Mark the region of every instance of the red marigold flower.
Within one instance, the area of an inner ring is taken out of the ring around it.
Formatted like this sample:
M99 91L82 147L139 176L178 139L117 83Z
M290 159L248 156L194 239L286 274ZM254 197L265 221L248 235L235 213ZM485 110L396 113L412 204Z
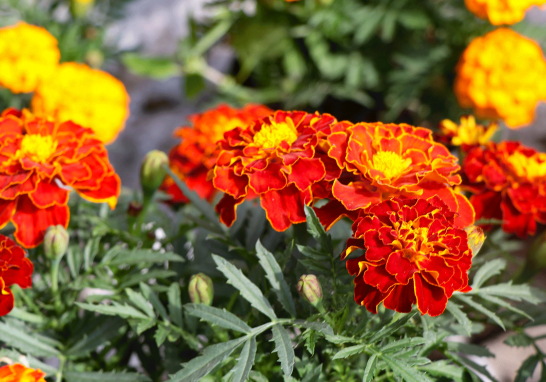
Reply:
M261 203L273 228L279 231L285 231L292 223L300 223L305 221L304 205L312 203L314 194L313 187L319 185L322 180L331 181L339 176L341 171L334 161L327 156L328 144L325 138L331 131L331 126L336 120L331 115L310 114L299 111L288 112L278 111L273 115L257 121L245 129L237 128L226 133L225 139L220 142L221 150L216 165L211 173L215 187L226 193L216 208L223 223L231 227L236 218L236 206L250 196L259 195Z
M9 287L16 284L22 288L29 288L32 284L31 276L33 272L33 265L31 261L25 257L25 253L23 249L16 245L14 241L0 234L0 316L6 315L14 308L14 297ZM2 374L0 370L0 379Z
M468 284L468 271L471 266L473 254L467 243L467 232L463 229L457 228L455 223L456 215L440 198L434 196L426 200L394 198L372 206L364 210L353 225L353 237L348 239L346 251L341 255L343 260L356 249L366 250L364 254L358 258L348 259L346 265L350 274L355 276L354 300L375 315L378 306L382 301L385 308L404 313L410 312L415 303L422 315L438 316L443 313L448 300L455 291L467 292L471 290Z
M44 378L47 375L39 369L34 369L28 368L21 364L17 363L12 365L7 365L0 367L0 382L46 382Z
M35 247L41 243L46 229L52 225L68 226L69 218L69 209L67 205L70 190L74 189L84 199L94 202L107 202L111 208L115 207L120 191L120 179L109 162L107 152L102 142L96 139L92 130L79 126L72 122L57 122L47 119L35 117L25 109L21 112L14 109L9 109L0 114L0 161L2 165L0 172L0 227L5 226L10 220L16 228L15 237L20 244L27 248Z
M343 216L349 216L354 220L358 214L358 210L366 208L373 204L395 197L428 198L436 194L458 215L455 219L457 225L464 227L472 224L474 220L474 212L470 203L464 196L454 190L453 186L461 183L461 178L457 173L460 168L457 163L457 158L451 154L445 146L433 140L431 130L404 124L385 124L379 123L361 123L336 131L327 138L331 147L328 154L337 161L338 165L345 169L344 174L333 182L331 200L328 204L317 210L317 214L323 224L328 228Z
M498 144L491 142L486 147L477 147L469 152L463 163L463 172L466 177L464 186L475 194L469 198L475 209L477 218L494 219L503 219L502 229L508 233L514 233L521 237L535 234L537 222L546 224L546 153L542 153L513 141L506 141Z
M198 193L200 197L211 201L217 191L214 187L211 180L207 180L207 173L215 164L219 152L217 142L223 138L224 133L238 127L244 128L254 121L272 114L274 111L262 105L249 104L239 110L226 105L221 105L204 113L191 115L189 119L192 123L192 127L185 126L175 130L175 137L181 138L181 143L171 149L169 155L170 169L185 182L188 188ZM187 199L176 185L172 178L166 177L161 189L171 195L173 203L187 203Z

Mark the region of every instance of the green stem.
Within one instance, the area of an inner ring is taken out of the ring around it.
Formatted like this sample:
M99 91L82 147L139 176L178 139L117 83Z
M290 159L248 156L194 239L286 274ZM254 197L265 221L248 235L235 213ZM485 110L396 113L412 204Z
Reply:
M60 263L60 258L56 259L51 262L51 289L53 294L56 295L58 291L58 274Z
M56 374L56 382L62 382L63 377L63 373L66 362L66 357L61 355L59 358L60 360L60 365L58 370Z

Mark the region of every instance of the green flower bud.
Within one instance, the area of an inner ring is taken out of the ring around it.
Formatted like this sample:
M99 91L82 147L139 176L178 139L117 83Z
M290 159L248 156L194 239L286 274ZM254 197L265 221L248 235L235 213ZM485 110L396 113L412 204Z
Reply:
M168 165L169 161L168 157L164 152L157 150L153 150L148 153L142 162L140 175L141 183L145 196L150 196L160 187L166 175L166 171L163 167L164 163Z
M54 226L50 226L46 231L43 244L45 254L49 259L54 260L60 259L65 253L67 249L69 242L69 235L65 228L61 225Z
M213 300L214 294L213 284L211 278L206 275L202 273L198 273L190 278L188 289L190 298L193 303L202 304L210 306Z
M299 280L297 284L297 289L300 295L307 301L312 305L316 307L317 305L321 303L323 295L322 290L320 283L318 279L315 275L302 275Z
M70 8L72 13L74 17L79 18L85 17L90 10L93 6L94 2L94 0L71 0Z

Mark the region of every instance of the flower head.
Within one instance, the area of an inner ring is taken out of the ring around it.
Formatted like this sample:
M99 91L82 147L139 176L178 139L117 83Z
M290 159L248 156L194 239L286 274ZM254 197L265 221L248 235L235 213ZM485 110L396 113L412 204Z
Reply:
M106 202L114 209L120 192L120 179L109 162L107 152L101 141L96 139L92 130L79 126L72 122L59 122L34 116L27 111L20 112L9 108L1 114L0 119L0 202L0 227L4 226L10 221L16 226L15 237L20 244L28 248L34 247L42 242L46 229L53 225L61 225L66 228L69 221L69 209L67 205L70 190L75 190L82 198L94 202Z
M329 153L346 172L333 182L331 200L327 205L317 210L317 214L324 225L328 228L344 215L355 218L359 210L393 197L428 198L437 194L457 215L455 222L462 227L472 224L474 219L474 213L470 204L464 196L456 192L452 187L461 183L457 158L450 154L446 147L432 139L431 130L404 124L360 123L343 130L332 134L327 138L331 146Z
M88 127L94 131L96 138L105 143L111 143L123 128L129 113L129 97L123 84L108 73L93 69L83 64L68 62L60 65L56 71L54 76L40 84L36 90L32 99L32 108L34 113L41 116L52 116L62 121L71 121L77 124Z
M262 105L249 104L240 109L233 108L227 105L222 105L200 114L195 114L189 117L193 126L185 126L176 130L175 136L181 138L181 143L171 149L169 159L171 170L183 180L190 189L198 193L201 197L210 201L216 193L212 181L207 179L207 173L215 164L219 151L217 142L223 138L224 133L237 127L244 128L254 121L272 114L272 110ZM171 203L184 203L188 201L171 178L167 176L161 188L172 196Z
M521 127L532 122L537 104L541 100L546 100L546 84L543 80L546 76L546 61L539 45L535 42L522 36L508 28L499 28L481 37L474 39L463 53L456 68L455 92L460 105L464 107L473 108L478 117L489 119L503 119L509 127L515 128Z
M273 115L257 121L245 129L237 128L225 134L225 139L220 142L221 149L216 166L211 171L214 187L226 193L216 208L220 215L220 220L230 227L236 217L235 208L248 197L258 195L269 220L274 229L284 232L292 223L300 223L305 221L304 205L309 204L313 201L313 187L324 180L332 180L339 176L341 170L332 159L327 157L326 152L328 148L325 136L331 133L331 127L335 120L331 115L310 114L297 111L292 112L278 111Z
M492 25L508 25L516 23L523 19L527 10L536 4L538 6L546 4L546 0L519 0L515 1L499 0L465 0L465 4L468 9L477 16L483 19L487 19Z
M40 82L47 79L53 75L59 63L60 55L56 38L49 33L46 29L21 22L17 24L9 27L0 28L0 86L7 88L15 93L26 93L34 91Z
M509 233L514 233L521 237L536 234L536 223L546 223L546 153L540 153L533 149L523 146L518 142L506 141L499 144L491 142L485 147L477 147L469 152L463 163L463 172L466 177L464 186L474 193L470 199L476 211L477 218L494 219L503 219L502 229Z
M405 199L395 198L372 206L363 211L353 225L353 237L348 240L347 248L342 257L344 259L355 250L362 249L366 253L356 258L348 259L346 265L350 274L355 276L354 300L373 313L377 313L377 307L382 301L386 308L405 313L410 312L415 303L422 315L438 316L442 314L449 299L455 291L467 292L472 289L468 286L468 271L471 267L472 253L467 244L467 232L463 229L457 228L454 222L456 216L437 196L427 199Z
M16 363L17 364L7 365L0 367L0 382L46 382L44 378L47 375L39 369L34 369L28 368L22 364Z
M29 288L32 284L31 278L33 271L33 265L31 261L25 257L25 253L23 249L15 244L12 240L0 234L0 316L6 315L14 308L14 297L9 287L15 284L22 288ZM1 373L0 371L0 382L1 380Z
M471 115L467 116L461 116L459 125L452 121L447 119L441 121L439 126L441 133L441 139L446 140L448 144L455 146L462 146L465 151L473 146L484 145L490 140L498 128L497 123L490 123L487 127L481 124L477 124L474 116Z

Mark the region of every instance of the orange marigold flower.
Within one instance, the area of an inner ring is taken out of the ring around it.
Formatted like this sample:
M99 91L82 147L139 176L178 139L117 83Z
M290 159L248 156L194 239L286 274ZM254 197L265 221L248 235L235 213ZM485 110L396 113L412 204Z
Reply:
M470 199L476 211L477 218L494 219L503 219L502 229L506 232L514 233L521 237L535 234L537 222L546 224L546 153L539 153L535 150L513 141L506 141L499 144L491 142L485 147L476 147L469 152L463 163L463 172L465 176L465 187L474 193Z
M440 122L439 126L441 134L440 139L453 146L462 146L465 151L474 146L485 145L492 137L498 129L497 123L490 123L487 127L481 124L477 124L474 116L471 115L467 116L462 116L460 119L460 125L458 125L453 121L446 119Z
M335 122L335 118L329 115L311 114L299 111L288 112L278 111L273 115L257 121L245 129L237 128L226 133L225 139L220 142L221 150L215 167L211 171L214 187L226 193L216 208L223 223L231 227L236 218L236 206L250 196L259 195L261 203L273 228L279 231L285 231L292 223L300 223L305 221L304 205L313 202L313 186L324 180L330 181L338 177L341 171L334 161L326 155L327 143L324 137L330 133L331 125Z
M451 187L461 183L456 157L451 154L445 146L433 140L431 130L404 124L385 124L379 123L360 123L334 133L327 138L330 145L329 155L336 160L339 166L345 169L344 174L333 182L330 202L323 207L316 210L318 216L325 227L329 228L344 215L354 219L360 210L393 197L428 198L437 194L457 215L455 221L458 226L465 227L472 224L474 220L474 212L468 200Z
M386 308L405 313L410 312L415 303L422 315L438 316L443 313L448 300L455 291L467 292L471 290L468 284L468 274L472 261L472 250L468 248L466 231L457 227L455 223L456 215L435 195L428 199L405 199L395 198L372 206L365 210L353 225L353 237L348 239L346 251L341 255L343 260L356 249L362 249L366 252L360 257L347 260L346 266L350 274L356 276L354 294L355 301L375 314L378 306L382 301Z
M0 86L7 88L15 93L26 93L34 91L40 82L52 76L58 66L60 58L60 54L56 38L49 33L46 29L21 22L17 24L9 27L0 28Z
M47 375L39 369L34 369L28 368L21 364L17 363L11 365L7 365L0 367L0 382L46 382L44 378Z
M483 19L489 20L490 23L494 25L508 25L516 23L523 19L527 10L535 5L539 6L546 4L546 0L518 0L514 1L508 0L465 0L465 4L468 9L477 16Z
M546 82L542 80L546 77L546 63L541 48L536 42L522 36L508 28L500 28L481 37L474 39L463 53L456 68L457 74L454 89L459 102L462 107L473 108L478 117L486 119L503 119L510 128L518 128L533 122L537 103L542 100L546 100Z
M254 121L272 114L273 110L261 105L250 104L240 109L233 108L227 105L220 105L203 113L191 115L189 119L193 126L185 126L175 130L175 137L181 138L181 143L170 150L169 159L171 170L181 178L190 189L198 193L200 197L211 201L216 192L211 180L207 180L207 173L215 164L219 151L217 142L223 138L224 133L238 127L244 128ZM161 189L171 195L173 203L187 203L187 199L171 178L167 177L162 185Z
M98 139L105 143L109 143L113 141L124 127L127 118L129 114L129 97L123 84L111 75L103 71L92 69L86 65L72 62L60 64L53 78L40 84L36 90L32 99L32 108L34 113L41 116L53 116L62 121L72 121L77 124L91 128Z
M34 247L42 242L45 230L52 225L68 226L69 218L69 209L67 205L70 190L74 189L84 199L95 202L107 202L111 208L115 207L120 191L120 179L109 162L107 152L102 142L96 139L92 130L79 126L72 122L58 122L33 116L26 110L20 112L14 109L8 109L1 114L0 119L0 202L0 227L5 226L10 220L16 228L15 237L20 244L28 248Z
M14 297L9 287L15 284L22 288L29 288L32 284L33 263L26 257L23 249L16 245L14 241L0 234L0 316L6 315L14 308Z

